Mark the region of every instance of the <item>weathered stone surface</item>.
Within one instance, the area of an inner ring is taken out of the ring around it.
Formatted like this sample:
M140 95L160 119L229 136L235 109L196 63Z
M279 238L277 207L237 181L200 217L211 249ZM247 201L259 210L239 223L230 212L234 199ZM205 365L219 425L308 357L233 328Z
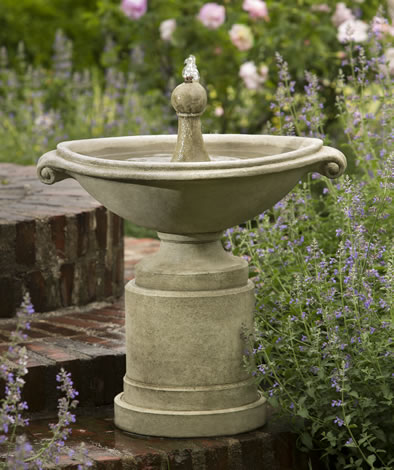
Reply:
M42 312L72 305L83 305L93 301L120 296L123 292L123 220L109 212L91 197L73 180L64 181L54 187L43 185L37 177L35 167L26 167L10 164L0 164L0 254L0 318L12 317L21 302L24 291L29 290L36 311Z
M254 288L252 282L248 281L247 266L244 261L225 252L220 242L220 233L195 236L182 236L159 233L163 245L158 253L146 258L136 270L136 280L126 284L126 313L127 368L124 380L124 393L115 397L115 422L122 429L132 432L157 436L182 437L229 435L257 428L265 422L265 399L258 394L256 385L243 366L243 356L247 345L243 334L253 330Z

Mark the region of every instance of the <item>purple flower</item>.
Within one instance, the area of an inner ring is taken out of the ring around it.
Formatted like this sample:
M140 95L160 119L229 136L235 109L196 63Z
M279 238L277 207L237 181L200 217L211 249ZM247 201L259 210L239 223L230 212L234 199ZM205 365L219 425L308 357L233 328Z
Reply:
M341 418L337 417L332 421L335 423L340 427L344 425L344 421Z

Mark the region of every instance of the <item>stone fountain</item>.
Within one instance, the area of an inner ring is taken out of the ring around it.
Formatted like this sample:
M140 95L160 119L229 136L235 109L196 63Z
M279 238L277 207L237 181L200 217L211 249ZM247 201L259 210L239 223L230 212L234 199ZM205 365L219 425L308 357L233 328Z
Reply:
M247 347L242 337L253 330L254 286L248 278L248 262L224 251L221 242L222 231L252 218L273 205L287 194L307 172L315 171L331 178L339 177L346 168L346 160L342 153L324 145L320 139L258 135L202 135L200 117L206 107L207 95L200 83L194 59L191 55L183 72L184 82L173 91L171 101L179 118L178 135L139 136L80 140L60 143L55 150L42 155L38 163L38 175L43 183L52 184L65 178L74 178L94 197L113 212L139 225L156 230L161 241L160 250L138 264L135 279L125 286L127 359L123 393L115 397L115 423L120 429L139 434L169 437L188 437L230 435L252 430L264 425L266 418L266 401L243 366L243 356Z

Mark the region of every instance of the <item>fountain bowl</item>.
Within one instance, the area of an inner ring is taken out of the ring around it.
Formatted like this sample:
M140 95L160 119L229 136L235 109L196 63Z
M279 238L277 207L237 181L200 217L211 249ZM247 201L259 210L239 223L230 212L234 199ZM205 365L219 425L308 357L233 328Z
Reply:
M70 177L76 179L84 189L110 210L135 224L165 233L186 234L219 232L250 219L272 206L286 195L307 172L317 172L330 178L338 178L346 169L346 159L340 151L323 145L322 140L311 138L259 135L205 134L204 138L206 149L212 160L205 162L170 162L177 140L177 135L147 136L138 136L77 140L58 144L57 149L42 156L38 163L38 175L42 182L49 184Z

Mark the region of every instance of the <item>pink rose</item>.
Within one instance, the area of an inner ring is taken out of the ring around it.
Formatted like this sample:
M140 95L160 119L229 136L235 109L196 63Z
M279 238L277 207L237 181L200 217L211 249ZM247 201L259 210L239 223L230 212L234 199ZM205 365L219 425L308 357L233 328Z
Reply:
M387 62L386 68L388 72L391 76L394 76L394 48L388 48L385 53L385 57Z
M268 78L268 74L269 70L267 65L263 64L261 64L258 70L261 77L264 83Z
M355 18L352 12L344 3L341 2L336 4L336 9L331 19L335 27L339 27L340 25L346 21L350 20L354 20Z
M268 76L268 67L265 65L260 66L259 71L253 61L248 61L241 65L239 75L243 80L246 88L254 90L259 89L260 85L266 81Z
M232 42L240 51L244 51L249 50L253 46L254 40L252 33L249 27L241 24L234 24L229 32L230 38Z
M351 19L342 23L338 28L337 37L338 41L343 43L351 41L356 42L362 42L367 40L368 36L368 25L364 22L360 20Z
M210 29L216 29L224 23L225 19L225 10L224 6L219 5L216 3L207 3L203 5L197 17L201 22L205 26Z
M389 24L387 19L383 18L384 17L375 16L372 20L371 27L372 31L379 39L385 34L389 34L393 36L394 34L394 27Z
M268 11L267 7L265 2L261 0L244 0L243 5L243 9L249 13L250 17L256 19L263 18L267 21L269 20Z
M134 20L138 19L144 15L146 13L147 9L147 0L122 0L121 7L121 8L125 15Z
M215 116L219 117L223 116L224 112L224 110L222 106L217 106L214 111Z
M161 23L159 27L160 32L160 36L163 41L170 41L174 32L176 28L176 20L174 19L169 19L162 22Z
M321 12L329 13L331 10L331 9L327 4L323 3L322 4L312 5L311 8L312 11Z

